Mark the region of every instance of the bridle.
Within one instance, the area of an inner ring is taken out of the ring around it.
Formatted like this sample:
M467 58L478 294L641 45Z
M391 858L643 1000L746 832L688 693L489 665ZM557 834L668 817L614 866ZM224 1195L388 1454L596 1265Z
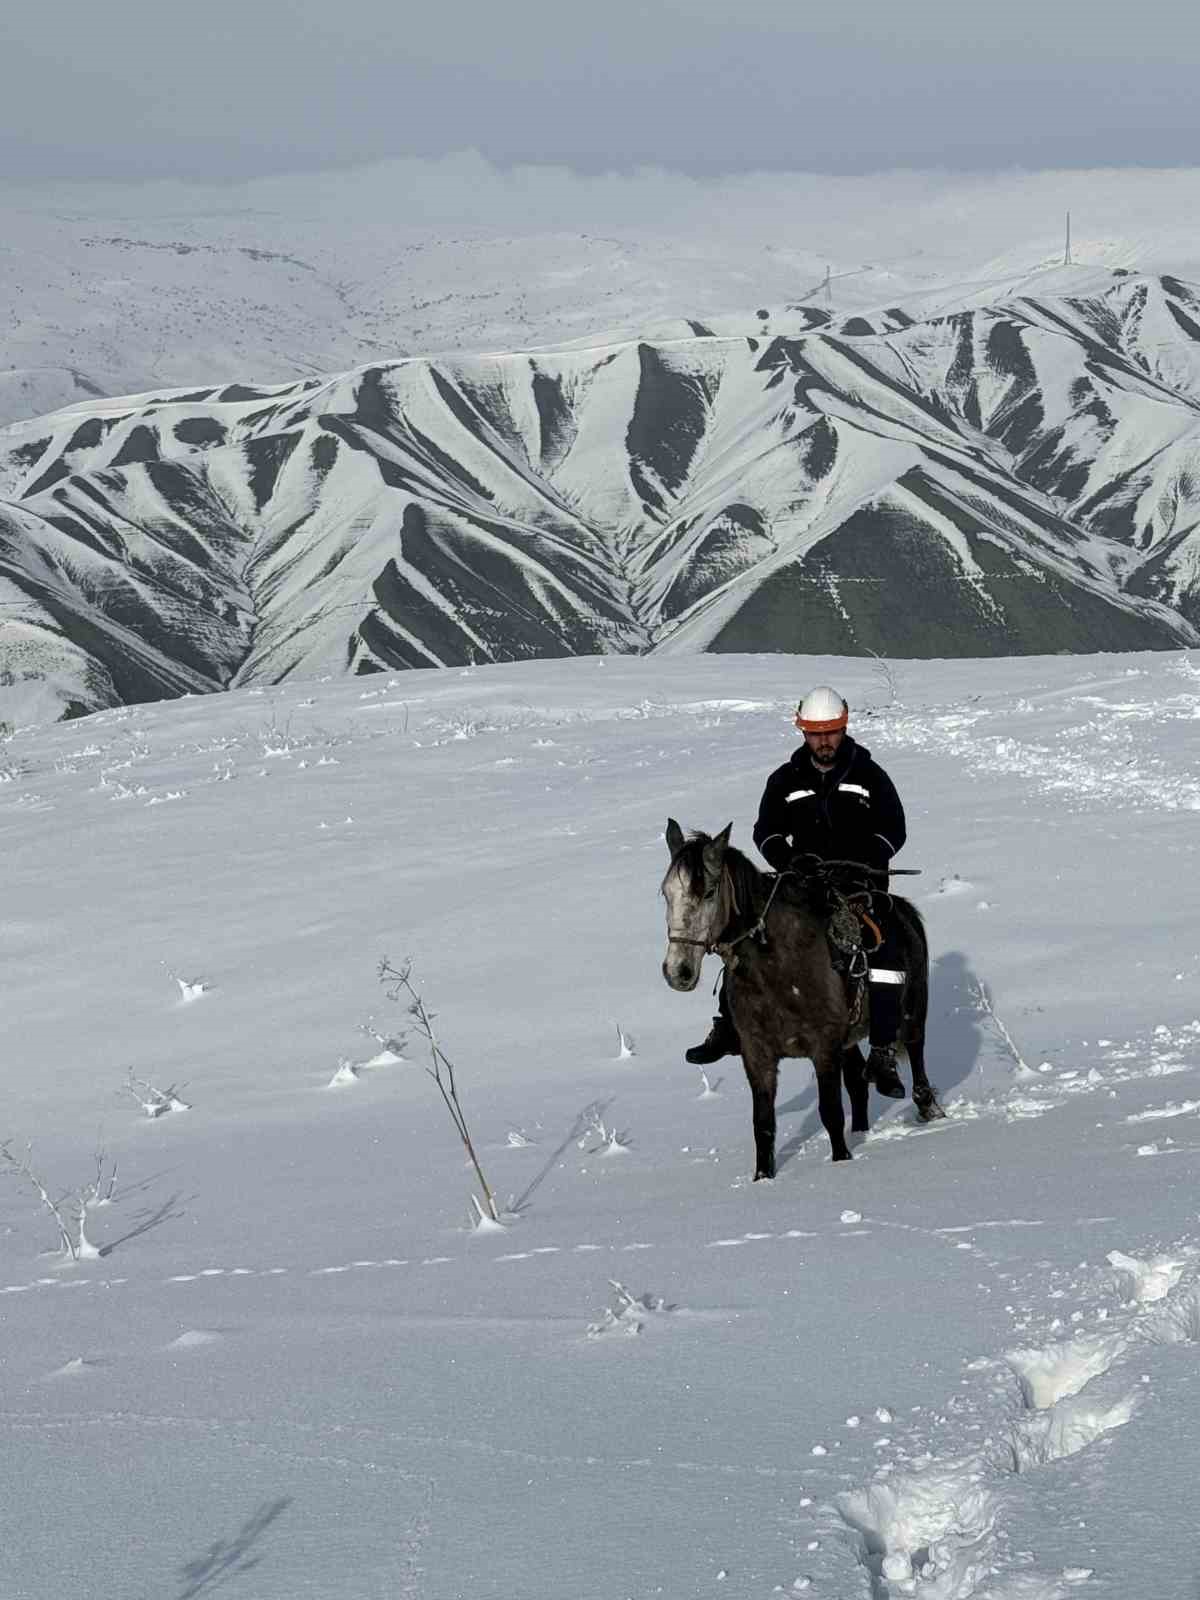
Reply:
M795 875L786 870L777 874L765 904L755 923L744 930L732 940L726 941L712 938L704 939L673 934L668 927L668 944L676 943L703 948L705 954L720 953L723 958L746 939L753 938L765 945L766 941L765 924L774 899L784 878ZM723 895L727 888L729 907L735 915L740 911L732 879L727 865L722 866L719 894ZM721 920L722 927L727 926L731 918L727 913Z
M723 929L730 921L730 909L734 915L739 911L736 894L728 866L722 864L718 890L717 916L713 918ZM706 954L718 951L722 942L711 935L705 939L673 933L668 926L667 942L701 948Z

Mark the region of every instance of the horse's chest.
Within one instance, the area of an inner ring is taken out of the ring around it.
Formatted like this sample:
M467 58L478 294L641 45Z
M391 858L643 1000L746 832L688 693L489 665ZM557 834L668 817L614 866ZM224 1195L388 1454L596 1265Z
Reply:
M784 974L777 982L734 979L729 998L736 1026L743 1037L752 1037L781 1056L813 1057L814 1051L828 1044L831 1036L844 1034L846 1024L846 1010L837 993L826 982L803 984Z

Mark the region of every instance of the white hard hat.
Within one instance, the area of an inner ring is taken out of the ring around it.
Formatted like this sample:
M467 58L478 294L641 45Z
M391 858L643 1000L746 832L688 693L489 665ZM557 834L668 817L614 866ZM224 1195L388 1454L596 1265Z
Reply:
M846 728L848 720L848 706L844 698L828 685L817 687L810 691L799 706L795 721L797 728L806 733L829 732Z

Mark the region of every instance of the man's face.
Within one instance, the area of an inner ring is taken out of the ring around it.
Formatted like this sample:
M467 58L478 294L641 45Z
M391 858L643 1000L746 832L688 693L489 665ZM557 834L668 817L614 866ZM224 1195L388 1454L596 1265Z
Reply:
M838 750L845 736L845 730L838 729L830 731L814 733L805 731L804 737L813 761L818 767L827 768L833 765Z

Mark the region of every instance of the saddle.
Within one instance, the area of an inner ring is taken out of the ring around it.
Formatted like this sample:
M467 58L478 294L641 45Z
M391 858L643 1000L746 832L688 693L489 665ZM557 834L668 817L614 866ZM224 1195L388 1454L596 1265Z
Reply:
M826 917L826 935L832 962L844 983L847 1005L852 1015L857 1016L863 1006L869 971L868 957L884 943L882 930L872 911L877 894L886 901L888 896L861 874L849 875L845 869L851 864L806 862L811 881L818 883Z

